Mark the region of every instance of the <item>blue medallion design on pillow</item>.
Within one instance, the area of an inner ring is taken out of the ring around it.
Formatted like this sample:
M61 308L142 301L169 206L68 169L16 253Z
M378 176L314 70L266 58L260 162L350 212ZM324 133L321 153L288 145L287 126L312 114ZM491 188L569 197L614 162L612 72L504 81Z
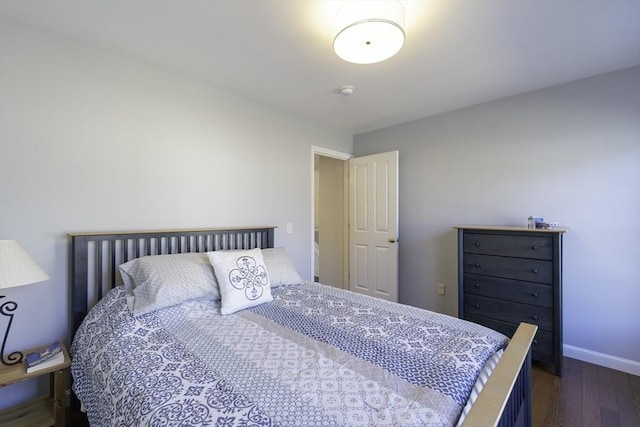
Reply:
M257 263L255 259L249 256L242 256L235 261L238 268L231 270L229 274L229 280L233 287L239 290L244 290L246 298L250 300L257 300L264 294L264 287L268 285L268 278L266 270L264 266Z
M219 282L221 297L221 313L227 315L260 304L272 301L269 273L265 265L261 250L257 248L252 250L234 251L213 251L207 253Z

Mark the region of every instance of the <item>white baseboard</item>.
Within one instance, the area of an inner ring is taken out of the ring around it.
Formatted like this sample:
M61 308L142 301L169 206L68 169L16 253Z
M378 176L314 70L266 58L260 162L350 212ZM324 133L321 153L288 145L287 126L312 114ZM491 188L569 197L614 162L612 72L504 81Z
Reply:
M565 344L563 346L564 356L590 363L635 375L640 376L640 362L635 361L589 350Z

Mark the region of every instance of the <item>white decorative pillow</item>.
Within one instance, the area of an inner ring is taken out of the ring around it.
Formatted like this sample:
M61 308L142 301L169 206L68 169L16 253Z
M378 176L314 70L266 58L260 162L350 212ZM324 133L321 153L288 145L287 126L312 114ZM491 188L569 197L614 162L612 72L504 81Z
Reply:
M287 253L284 247L262 249L262 252L265 264L270 280L271 288L276 288L280 286L287 285L299 284L304 282Z
M261 249L257 248L251 250L229 251L216 251L206 253L213 267L220 288L221 298L221 314L229 314L273 300L270 289L270 282Z
M131 312L135 316L153 311L189 300L206 296L214 300L220 299L219 289L214 274L213 269L205 253L186 253L182 254L158 255L141 257L130 261L119 266L125 289L129 295L134 297L132 302L129 296L128 301Z

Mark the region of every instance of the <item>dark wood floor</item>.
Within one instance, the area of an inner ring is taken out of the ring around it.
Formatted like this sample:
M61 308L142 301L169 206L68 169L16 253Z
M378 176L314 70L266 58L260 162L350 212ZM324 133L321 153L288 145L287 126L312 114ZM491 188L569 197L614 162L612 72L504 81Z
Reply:
M532 406L534 427L574 426L579 427L640 427L640 377L568 358L563 359L563 378L556 377L548 367L534 365L532 377L533 383L533 393ZM83 414L69 414L67 425L74 427L89 426Z
M563 361L563 378L558 378L545 368L534 365L532 380L533 397L532 401L533 427L571 426L614 427L640 427L640 377L565 357Z

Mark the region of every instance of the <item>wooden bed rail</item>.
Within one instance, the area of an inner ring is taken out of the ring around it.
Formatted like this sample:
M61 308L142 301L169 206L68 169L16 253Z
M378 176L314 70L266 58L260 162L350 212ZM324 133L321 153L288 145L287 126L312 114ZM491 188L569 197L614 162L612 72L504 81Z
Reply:
M521 323L512 338L507 348L461 426L466 427L519 426L531 426L531 353L530 348L538 327L527 323Z

